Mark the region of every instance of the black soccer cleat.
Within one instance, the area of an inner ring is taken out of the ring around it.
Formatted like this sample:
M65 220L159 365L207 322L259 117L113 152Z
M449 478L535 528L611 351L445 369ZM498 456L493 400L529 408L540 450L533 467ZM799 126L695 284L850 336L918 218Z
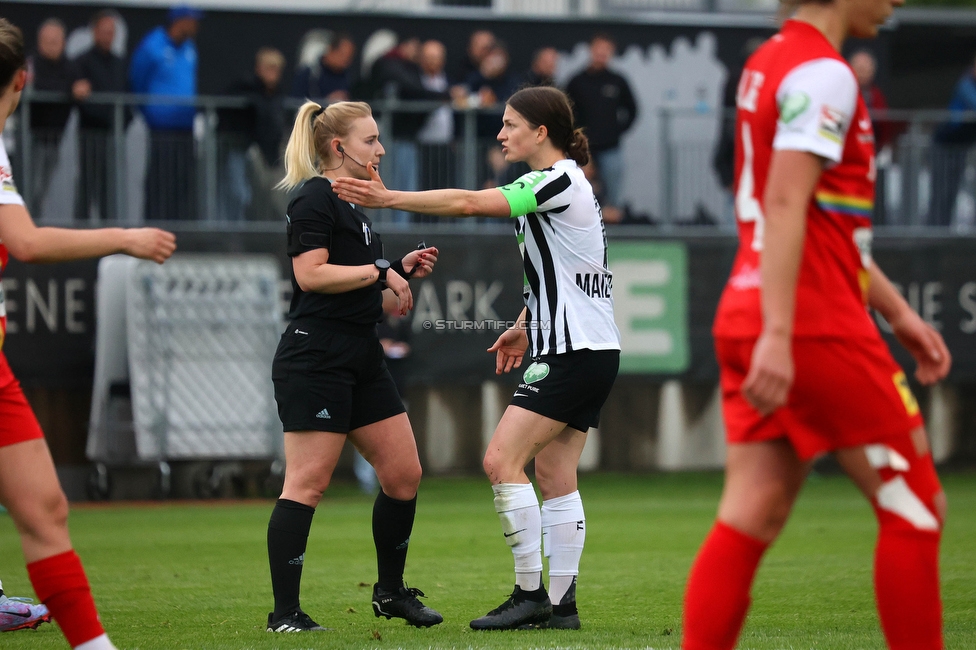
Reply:
M416 588L410 588L404 585L391 592L381 589L377 583L373 588L372 605L376 617L384 616L388 619L395 617L405 619L407 623L416 627L429 627L443 622L443 617L436 611L420 602L418 597L425 597L424 593Z
M545 588L541 587L534 591L524 591L517 584L510 597L498 607L490 611L484 616L470 622L470 627L475 630L497 630L534 629L545 627L551 616L553 608Z
M546 627L550 629L562 629L577 630L581 628L581 625L575 601L569 603L554 605L552 614Z
M576 604L576 577L558 604L552 605L552 614L548 620L540 623L526 624L520 625L518 629L526 630L531 629L557 629L576 630L580 629L581 625Z
M303 632L320 632L328 630L319 625L305 613L299 609L278 619L277 621L272 621L273 613L269 613L268 618L267 631L280 633Z

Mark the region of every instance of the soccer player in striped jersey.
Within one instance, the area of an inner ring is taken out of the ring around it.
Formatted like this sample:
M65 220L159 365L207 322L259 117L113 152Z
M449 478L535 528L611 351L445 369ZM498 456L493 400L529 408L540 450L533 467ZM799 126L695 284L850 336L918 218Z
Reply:
M30 579L36 593L53 616L71 647L77 650L115 650L101 625L81 561L73 549L67 526L68 504L59 482L50 452L39 424L4 356L0 351L0 501L9 511L18 531ZM176 243L173 234L154 228L76 230L35 226L17 190L8 157L0 138L0 270L7 266L8 255L22 262L57 262L98 257L115 253L123 253L161 263L175 251ZM0 134L17 107L27 80L27 69L22 32L7 20L0 18ZM0 346L6 329L6 311L0 290Z
M950 368L950 357L941 336L914 312L871 258L871 219L876 169L871 120L853 73L839 52L846 37L871 38L901 0L801 0L794 17L748 59L738 85L735 166L735 203L741 244L715 319L714 332L720 369L727 440L726 480L715 523L691 568L685 599L683 649L688 650L729 650L734 647L749 606L752 581L762 556L784 526L814 457L831 452L872 504L880 526L875 557L875 590L882 628L889 647L898 650L939 650L943 647L937 552L947 504L934 468L918 404L866 307L878 309L917 363L916 378L925 385L941 380Z
M585 517L577 485L577 467L589 428L597 425L600 411L616 378L621 340L613 319L612 276L608 267L606 236L600 207L580 167L589 159L587 137L574 126L571 106L563 91L549 87L524 88L508 100L498 138L508 162L525 161L532 170L508 186L478 191L452 189L415 192L387 190L374 169L370 168L371 181L339 178L333 186L340 198L365 207L388 208L442 216L481 216L513 218L525 270L524 307L515 327L504 332L492 347L498 374L520 368L525 357L532 359L489 444L484 460L505 539L514 554L516 583L513 593L502 605L470 623L477 630L547 627L573 629L581 627L575 598L578 567L585 537ZM543 500L542 507L524 469L532 459ZM550 590L542 586L542 540L549 562Z

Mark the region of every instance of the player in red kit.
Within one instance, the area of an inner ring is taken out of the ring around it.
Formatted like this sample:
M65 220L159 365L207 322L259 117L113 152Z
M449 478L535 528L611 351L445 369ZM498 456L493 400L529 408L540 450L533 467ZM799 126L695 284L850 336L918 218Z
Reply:
M784 525L814 457L831 452L873 505L880 526L875 561L875 591L884 635L891 649L935 650L943 648L937 550L947 505L932 462L918 405L865 306L879 310L917 362L916 379L927 385L946 376L952 360L940 335L915 314L871 258L871 219L875 178L874 141L870 118L852 71L839 52L846 37L871 38L901 0L835 0L799 3L793 18L748 60L737 89L736 210L741 244L714 325L728 443L726 480L716 520L691 569L685 599L683 649L716 650L734 648L749 606L751 584L763 554Z
M50 612L74 650L115 650L101 625L84 570L69 537L67 523L68 505L57 476L51 455L38 422L4 356L0 352L0 503L8 509L19 534L29 576L36 593ZM162 263L176 248L173 234L155 228L74 230L59 228L39 228L33 222L16 188L6 151L0 138L0 271L7 266L8 256L23 262L54 262L98 257L114 253L124 253ZM0 135L17 106L28 78L22 32L6 20L0 17ZM6 327L6 312L0 290L0 346Z

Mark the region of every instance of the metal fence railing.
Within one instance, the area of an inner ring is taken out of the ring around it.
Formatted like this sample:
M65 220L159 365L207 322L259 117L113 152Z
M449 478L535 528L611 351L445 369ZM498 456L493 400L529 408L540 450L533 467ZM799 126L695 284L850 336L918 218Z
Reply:
M66 95L27 91L3 134L15 170L15 180L35 219L42 223L136 223L177 220L219 224L280 221L289 197L273 188L283 175L280 158L268 160L248 133L235 132L221 125L221 115L249 106L245 97L199 96L194 98L154 97L117 93L93 94L89 101L113 106L112 128L97 130L81 128L75 111L63 129L30 128L32 111L38 103L66 102ZM610 206L602 199L606 221L672 228L696 225L730 231L735 227L731 197L720 178L722 130L729 114L697 109L661 109L643 112L622 141L621 206ZM947 228L962 232L976 230L976 113L962 115L941 111L891 111L874 115L878 143L875 221L880 227ZM511 182L527 167L506 164L495 139L502 107L461 109L434 102L410 102L384 99L371 102L387 152L379 168L386 184L396 189L483 188ZM193 131L152 131L142 118L138 107L147 103L193 105L197 110ZM378 210L371 216L380 224L437 223L440 218ZM417 126L439 110L440 128L403 131L401 116L413 115ZM284 123L289 126L298 103L286 104ZM601 183L598 172L591 178L599 194ZM468 220L469 227L477 231L479 220Z

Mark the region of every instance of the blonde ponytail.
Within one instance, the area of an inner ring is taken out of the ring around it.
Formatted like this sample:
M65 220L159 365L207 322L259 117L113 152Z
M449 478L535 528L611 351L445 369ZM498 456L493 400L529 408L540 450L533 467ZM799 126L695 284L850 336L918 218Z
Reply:
M314 120L319 119L320 115L314 115L323 109L320 105L311 101L307 101L300 108L296 116L292 132L289 138L284 155L285 176L275 187L279 189L291 190L306 180L318 175L317 160L314 138Z

